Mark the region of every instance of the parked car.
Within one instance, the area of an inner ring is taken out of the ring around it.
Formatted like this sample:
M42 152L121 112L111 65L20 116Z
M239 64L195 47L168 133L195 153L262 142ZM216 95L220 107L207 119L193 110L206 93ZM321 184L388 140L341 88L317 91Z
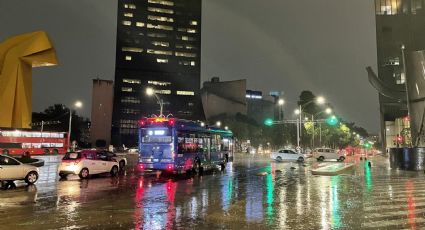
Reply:
M35 183L38 179L39 175L39 171L37 167L33 166L34 165L25 164L14 158L9 156L1 155L0 156L0 181L6 181L23 180L28 184L30 185Z
M296 152L294 150L288 149L281 149L279 150L271 153L270 158L277 161L289 160L292 161L304 162L304 155Z
M83 151L71 152L66 153L61 162L58 169L59 176L62 178L66 178L70 174L78 175L82 179L88 178L90 175L94 174L109 173L113 176L117 175L119 168L119 164L116 159L104 155L100 153L95 150L81 150Z
M111 157L111 158L116 160L119 164L119 168L120 170L124 170L126 165L127 165L127 160L125 156L118 155L115 153L108 151L99 151L98 154L103 155L100 157Z
M343 161L345 160L345 156L343 154L339 154L338 152L333 149L329 148L319 148L315 150L313 154L316 158L318 161L322 161L326 159L326 160L331 159L335 159L338 161Z

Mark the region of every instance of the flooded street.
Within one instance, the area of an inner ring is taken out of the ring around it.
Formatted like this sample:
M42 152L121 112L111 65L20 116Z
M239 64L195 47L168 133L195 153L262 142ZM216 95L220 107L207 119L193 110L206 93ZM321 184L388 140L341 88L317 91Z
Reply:
M425 227L425 185L423 172L409 172L390 170L387 158L379 157L370 158L373 167L369 168L365 162L350 157L347 161L356 163L354 170L338 176L313 176L309 170L318 166L317 160L309 159L303 164L285 162L281 163L272 162L265 158L237 155L235 161L228 164L224 172L217 171L201 176L157 176L153 174L141 176L134 172L131 166L127 167L127 171L119 176L112 178L108 175L97 176L87 180L80 180L76 175L60 181L56 171L61 157L45 157L46 165L40 168L40 178L36 185L27 187L20 182L15 183L18 187L0 191L0 214L2 218L0 229L361 229L417 229ZM267 175L259 175L265 171Z

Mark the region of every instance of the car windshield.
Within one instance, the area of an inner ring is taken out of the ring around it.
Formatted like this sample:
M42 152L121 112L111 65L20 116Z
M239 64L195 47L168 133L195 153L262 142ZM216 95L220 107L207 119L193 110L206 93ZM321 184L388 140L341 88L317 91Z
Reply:
M80 153L78 152L68 152L68 154L67 152L63 158L63 160L75 160L80 158Z

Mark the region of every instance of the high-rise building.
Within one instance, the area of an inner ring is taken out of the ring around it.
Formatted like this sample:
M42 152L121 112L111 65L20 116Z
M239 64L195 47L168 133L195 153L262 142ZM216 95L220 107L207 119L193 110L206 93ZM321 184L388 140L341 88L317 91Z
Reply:
M109 80L93 79L92 100L91 120L90 135L91 139L91 143L93 147L107 147L111 142L111 125L112 121L113 99L113 81Z
M187 119L203 119L199 93L200 89L201 21L201 0L125 0L118 2L118 11L115 84L112 137L114 145L123 144L128 146L135 145L137 141L137 122L142 117L147 117L153 114L158 115L160 107L156 98L145 94L146 88L150 87L163 102L165 115L171 114L176 117Z
M410 52L425 49L425 0L375 0L376 23L378 70L378 78L386 88L400 92L406 90L405 81L406 78L403 64L402 47L404 47L404 51L406 55ZM387 97L380 93L379 97L381 117L381 134L383 142L383 148L388 147L395 147L395 141L390 142L391 138L394 139L405 131L402 127L395 127L397 132L389 131L394 128L392 125L397 118L407 117L408 113L406 103L402 103L403 100Z

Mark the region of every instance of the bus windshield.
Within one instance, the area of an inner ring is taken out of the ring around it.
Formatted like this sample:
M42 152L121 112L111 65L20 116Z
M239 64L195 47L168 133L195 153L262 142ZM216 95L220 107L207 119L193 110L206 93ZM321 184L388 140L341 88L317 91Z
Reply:
M141 130L141 139L142 143L171 143L172 141L171 130L168 128L164 127L161 127L157 128L146 128Z

